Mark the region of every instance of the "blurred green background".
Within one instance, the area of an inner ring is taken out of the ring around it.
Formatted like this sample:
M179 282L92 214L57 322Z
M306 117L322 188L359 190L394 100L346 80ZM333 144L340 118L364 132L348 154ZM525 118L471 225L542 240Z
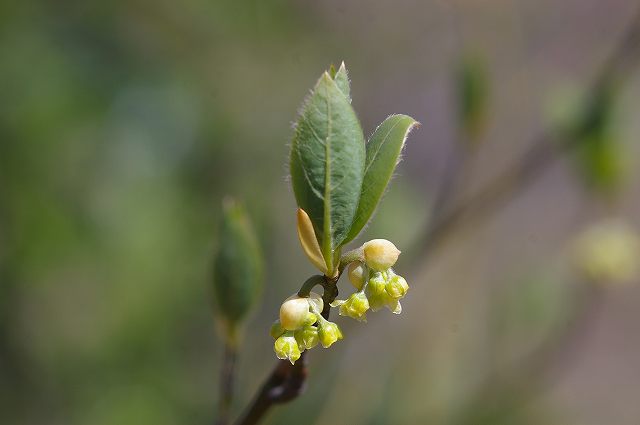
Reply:
M234 413L246 404L275 361L268 330L281 302L314 271L299 248L295 230L295 202L285 176L291 125L301 100L327 65L344 60L351 71L353 104L368 135L390 113L407 113L423 123L411 136L397 177L362 241L375 236L393 240L404 253L398 265L412 285L401 317L379 312L365 325L338 319L347 337L332 349L311 351L308 393L290 405L273 410L267 424L516 424L637 425L640 420L640 378L639 287L611 288L598 296L600 314L580 329L578 340L548 337L572 325L575 284L564 257L568 239L590 221L611 213L611 202L595 199L566 159L557 162L490 219L462 228L426 261L414 260L451 153L459 148L460 130L456 92L457 70L467 57L478 58L485 68L489 90L484 129L459 185L462 193L471 193L525 150L529 142L570 99L592 80L640 4L630 0L353 1L231 0L45 2L6 0L0 3L0 424L122 425L207 424L214 419L221 348L211 314L210 278L221 200L228 193L245 201L266 253L266 284L263 302L249 323L241 356ZM639 148L640 73L634 73L621 85L611 128L623 154L626 184L616 198L614 212L640 226ZM547 343L554 347L530 373L510 366Z

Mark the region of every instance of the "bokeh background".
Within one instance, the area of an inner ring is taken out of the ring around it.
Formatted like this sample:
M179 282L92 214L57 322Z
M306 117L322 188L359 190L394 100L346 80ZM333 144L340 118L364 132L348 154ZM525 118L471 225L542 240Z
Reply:
M612 114L610 134L621 154L624 173L615 196L596 193L585 184L570 155L561 156L506 200L470 218L427 254L422 250L436 195L453 157L465 150L463 173L451 198L463 200L520 157L540 133L587 89L624 34L640 4L630 0L492 0L300 1L296 0L70 1L47 2L7 0L0 3L0 424L123 425L208 424L215 418L221 350L211 312L211 268L222 196L230 194L244 201L258 231L268 265L264 297L248 325L240 358L234 415L246 404L275 361L268 329L284 299L313 271L298 246L294 225L295 201L286 179L288 146L298 105L323 69L344 59L350 71L354 106L368 135L390 113L407 113L423 123L411 136L402 163L380 210L360 242L374 236L392 239L404 252L398 265L412 286L401 317L380 311L366 325L338 318L347 338L329 350L311 351L308 393L289 405L277 408L267 417L270 424L514 424L637 425L640 421L640 286L603 287L582 281L571 268L567 248L576 233L611 216L640 227L639 147L640 74L633 68L619 83ZM487 93L483 129L473 142L461 136L458 98L460 65L470 58L485 70ZM589 296L587 310L575 306Z

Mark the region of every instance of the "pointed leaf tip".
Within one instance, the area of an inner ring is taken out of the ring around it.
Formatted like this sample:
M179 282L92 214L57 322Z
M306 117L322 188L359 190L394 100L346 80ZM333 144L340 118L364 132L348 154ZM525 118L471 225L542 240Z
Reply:
M365 172L360 200L353 224L344 243L351 241L357 236L367 223L373 214L388 184L399 161L402 150L410 130L420 125L417 121L408 115L395 114L390 116L382 122L374 132L366 146Z

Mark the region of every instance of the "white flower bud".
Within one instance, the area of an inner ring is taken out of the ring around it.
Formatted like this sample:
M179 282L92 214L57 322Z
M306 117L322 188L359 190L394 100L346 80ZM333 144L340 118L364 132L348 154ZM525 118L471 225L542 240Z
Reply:
M395 264L401 252L392 242L384 239L375 239L365 243L363 246L364 255L367 266L377 271L385 271Z
M315 314L311 309L312 305L316 309L322 309L323 303L321 297L317 294L311 292L310 297L299 297L297 294L290 297L280 306L280 325L286 330L296 330L315 322Z

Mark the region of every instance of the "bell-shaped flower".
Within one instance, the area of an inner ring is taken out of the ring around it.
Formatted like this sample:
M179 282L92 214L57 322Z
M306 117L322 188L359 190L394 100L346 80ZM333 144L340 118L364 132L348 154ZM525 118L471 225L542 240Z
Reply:
M350 317L359 321L366 322L366 313L370 307L368 298L362 290L353 294L345 301L340 301L331 305L339 306L339 315Z
M287 359L293 364L300 358L301 354L301 350L295 337L293 331L287 331L277 339L274 344L274 349L276 354L279 359Z
M337 341L343 339L343 335L342 332L336 323L330 322L322 318L318 323L318 334L319 340L323 347L327 348Z
M391 271L389 271L391 275L385 285L385 290L390 297L394 299L400 299L404 297L408 291L409 287L406 281L402 276L396 275Z
M308 325L294 332L295 338L301 350L307 350L312 348L316 346L319 342L318 329L316 326Z

